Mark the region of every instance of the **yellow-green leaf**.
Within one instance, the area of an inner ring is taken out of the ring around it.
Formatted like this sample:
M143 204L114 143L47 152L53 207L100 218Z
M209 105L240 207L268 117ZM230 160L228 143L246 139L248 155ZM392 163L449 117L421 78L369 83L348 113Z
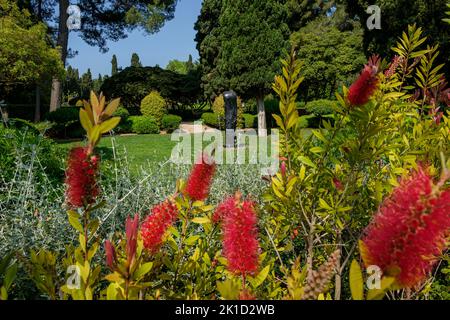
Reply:
M207 217L199 217L192 219L192 222L195 223L202 224L211 223L211 220Z
M120 104L120 98L118 98L111 101L106 108L104 112L104 114L108 116L112 116L115 111L116 111Z
M353 300L363 300L364 298L364 292L363 277L361 269L358 262L354 259L351 264L349 277L351 293Z
M100 128L99 129L101 134L106 133L114 129L119 123L121 119L120 117L114 117L107 120L100 124Z

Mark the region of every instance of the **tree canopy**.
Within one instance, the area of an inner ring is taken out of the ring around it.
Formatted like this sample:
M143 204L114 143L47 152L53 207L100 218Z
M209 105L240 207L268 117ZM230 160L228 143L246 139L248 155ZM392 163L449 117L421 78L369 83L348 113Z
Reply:
M59 58L59 53L49 45L46 26L42 23L34 24L32 22L30 14L27 10L18 8L15 1L0 0L0 82L2 91L11 89L15 86L39 82L54 75L62 76L64 72L63 66Z
M158 67L128 67L117 74L105 80L101 89L108 99L120 97L123 105L132 111L138 110L142 99L152 91L156 90L167 100L169 104L190 104L198 100L201 95L200 82L200 76L197 70L184 75L176 73L172 71L162 69Z
M448 62L450 55L450 27L442 20L447 17L445 13L448 9L445 5L449 2L445 0L379 0L376 4L381 8L381 30L369 30L365 27L364 40L364 47L367 54L377 53L378 54L392 56L391 49L401 35L401 31L408 25L416 24L424 29L424 35L428 36L429 43L437 43L440 45L441 57L445 57ZM369 16L366 12L367 7L373 3L373 1L363 0L341 0L346 5L346 9L350 16L359 18L363 24ZM448 63L447 63L447 74L449 74Z
M338 19L327 17L321 17L311 22L305 27L296 32L291 35L291 42L298 50L298 57L305 62L302 71L302 75L306 78L302 84L303 89L300 93L301 100L310 101L315 99L328 98L332 98L336 90L343 85L347 85L352 82L361 69L363 65L367 60L363 52L363 30L358 22L353 23L352 29L342 31L337 28L340 24Z

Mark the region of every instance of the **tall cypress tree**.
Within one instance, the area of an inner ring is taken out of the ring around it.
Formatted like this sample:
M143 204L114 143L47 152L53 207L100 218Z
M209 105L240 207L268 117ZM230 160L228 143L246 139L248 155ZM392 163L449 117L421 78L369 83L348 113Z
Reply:
M112 67L111 76L113 76L118 73L118 67L117 58L115 54L114 54L112 58L112 62L111 60Z
M140 61L140 59L137 53L133 53L131 59L131 66L134 67L142 67L142 65Z
M224 6L220 17L219 38L221 46L217 62L218 77L216 87L220 91L231 88L244 98L256 97L258 108L258 127L260 136L265 133L266 125L264 102L265 95L270 92L273 79L279 69L279 58L288 45L289 29L287 23L287 11L285 5L276 0L261 1L257 0L250 1L246 0L224 0Z

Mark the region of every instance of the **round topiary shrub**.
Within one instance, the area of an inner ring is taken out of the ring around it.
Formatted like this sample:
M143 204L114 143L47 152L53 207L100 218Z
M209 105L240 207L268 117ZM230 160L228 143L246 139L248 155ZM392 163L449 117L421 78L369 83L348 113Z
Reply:
M156 121L153 117L147 116L130 116L128 120L131 122L131 126L132 130L133 133L142 134L155 134L159 133L159 127L156 122Z
M321 100L316 100L308 102L305 107L306 111L310 114L314 114L316 116L322 116L332 114L334 113L334 108L337 102L332 100L320 99Z
M132 124L130 120L129 119L130 114L128 110L122 106L120 106L113 115L113 116L122 118L119 124L114 130L118 133L127 133L132 132Z
M164 115L162 119L162 123L161 128L165 130L169 133L173 132L174 130L178 129L181 123L182 119L181 117L176 115L168 114L169 115Z
M113 116L116 117L120 117L122 121L120 122L127 120L130 115L129 111L125 108L123 106L119 106L119 108L114 112Z
M81 110L77 107L61 107L54 111L47 113L44 118L45 120L56 123L57 124L67 124L70 122L77 122L79 119L79 110Z
M165 99L156 91L153 91L143 99L141 103L140 110L143 116L149 116L155 119L158 126L161 126L161 122L163 117L166 112L167 106Z
M258 124L258 117L257 115L247 114L243 114L244 124L244 128L257 128Z
M209 113L203 113L201 118L204 124L215 128L221 129L222 126L223 128L223 125L221 125L222 122L217 114L208 112Z
M223 95L219 95L214 101L212 107L212 111L218 116L222 119L224 119L225 115L225 104L224 100ZM243 120L242 116L244 112L242 101L240 97L238 97L237 100L237 108L238 106L237 115L237 126L238 128L242 128L243 124Z

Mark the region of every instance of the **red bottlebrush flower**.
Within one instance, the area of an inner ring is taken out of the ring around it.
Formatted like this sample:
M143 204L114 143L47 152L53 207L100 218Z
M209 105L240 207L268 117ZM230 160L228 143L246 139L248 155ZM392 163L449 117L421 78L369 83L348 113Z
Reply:
M134 259L136 253L138 234L139 220L139 216L137 213L134 218L127 217L125 229L126 229L126 237L127 241L126 244L126 248L128 263L131 265L133 259Z
M286 175L286 170L287 170L285 161L282 161L280 168L282 176L285 177Z
M344 187L342 183L339 179L335 178L333 178L333 184L337 190L341 191L344 190Z
M201 160L196 163L193 168L190 176L186 184L185 192L191 199L195 201L200 200L205 200L208 196L210 187L212 183L212 178L215 172L216 166L213 160L209 158L206 154L203 154Z
M168 228L174 223L178 215L178 209L176 205L171 200L167 200L152 208L151 214L146 218L141 227L141 235L143 239L144 247L152 253L156 253L159 249L162 243L163 237Z
M106 261L108 267L112 270L114 271L117 260L117 258L114 246L112 245L111 241L107 240L105 242Z
M236 202L235 198L231 197L230 197L217 206L217 207L212 217L213 224L214 223L218 223L222 221L224 216L229 212L231 212L236 209Z
M360 106L366 104L377 89L379 81L377 75L378 74L380 61L378 56L373 56L369 61L369 62L364 68L357 80L353 83L349 89L348 100L352 106Z
M248 274L253 274L257 271L258 267L259 248L257 226L257 219L253 201L245 201L241 203L236 203L236 197L226 200L224 206L228 211L222 215L223 223L222 222L223 234L223 247L224 255L228 262L228 270L238 275L243 275L244 277ZM231 206L232 202L235 205Z
M239 300L256 300L256 297L247 290L245 289L241 291L239 295Z
M69 152L68 165L66 172L66 180L65 182L67 187L66 194L66 202L72 207L82 207L86 204L92 204L99 193L99 189L96 180L98 172L98 165L99 161L97 156L91 155L88 148L82 147L76 147Z
M450 230L450 190L440 191L431 178L424 169L421 168L408 179L402 180L399 186L390 197L386 199L366 231L363 240L365 254L363 254L366 266L371 265L377 265L387 274L395 270L401 270L396 276L397 282L404 287L413 287L424 280L441 254L445 247L445 242Z

